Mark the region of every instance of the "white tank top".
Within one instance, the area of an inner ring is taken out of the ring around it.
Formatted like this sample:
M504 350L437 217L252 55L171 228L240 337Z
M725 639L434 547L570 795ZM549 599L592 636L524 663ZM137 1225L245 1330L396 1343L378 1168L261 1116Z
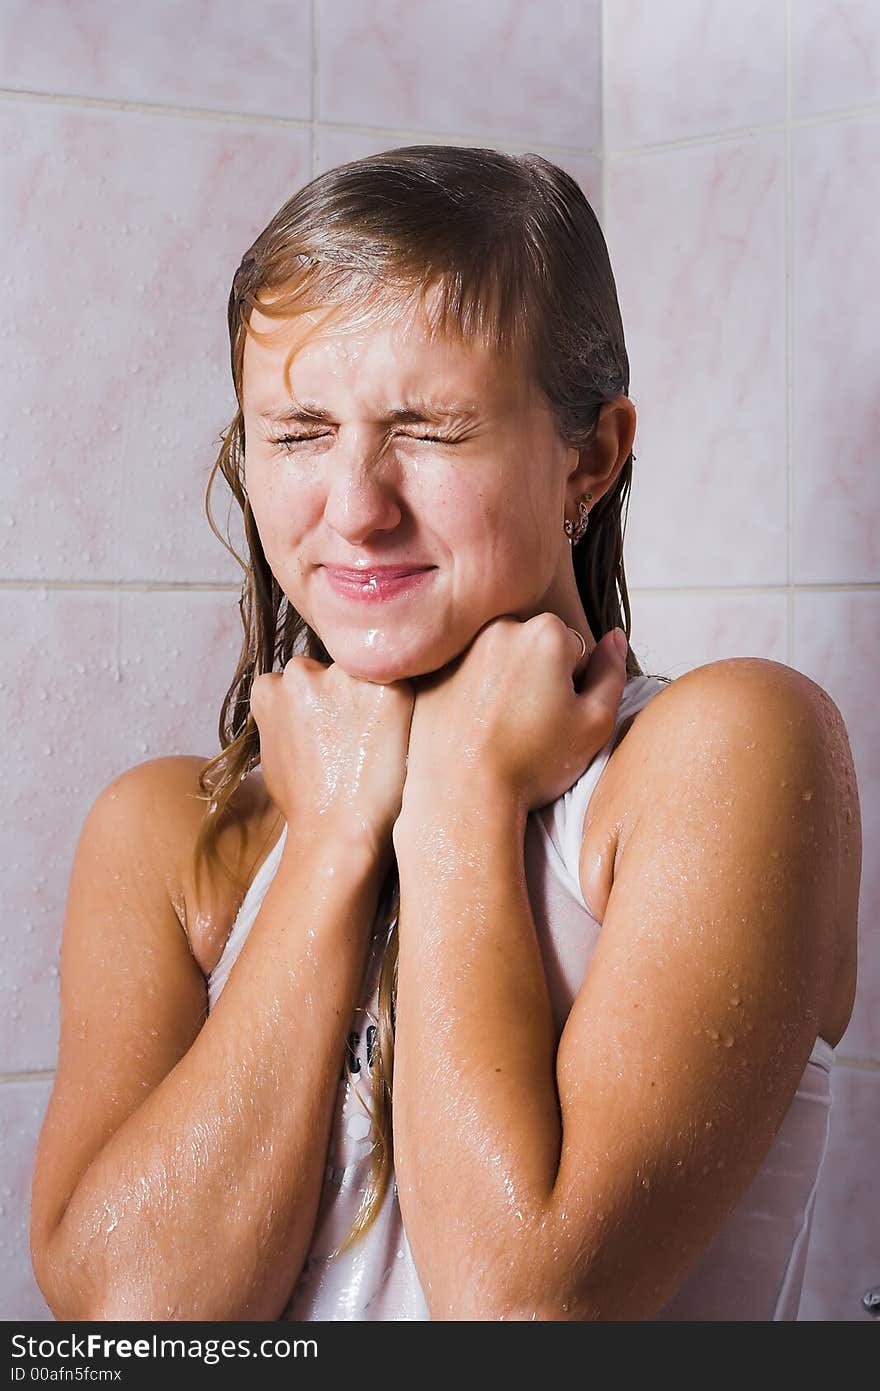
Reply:
M794 1098L762 1166L680 1289L656 1316L659 1320L796 1320L816 1191L827 1143L831 1106L830 1074L835 1050L820 1036L815 1045ZM372 1227L342 1254L330 1256L348 1234L370 1176L369 1133L370 1062L376 1025L381 948L378 944L367 964L362 1002L349 1027L350 1082L341 1075L325 1171L325 1181L308 1259L281 1318L285 1320L429 1320L430 1314L406 1238L393 1177ZM558 1038L587 969L601 929L583 900L578 869L587 805L613 749L619 726L665 686L654 677L636 677L627 682L611 737L570 790L552 804L528 815L525 834L525 868L531 906L542 953ZM240 952L281 859L287 827L248 889L221 957L208 982L210 1012L216 1002Z

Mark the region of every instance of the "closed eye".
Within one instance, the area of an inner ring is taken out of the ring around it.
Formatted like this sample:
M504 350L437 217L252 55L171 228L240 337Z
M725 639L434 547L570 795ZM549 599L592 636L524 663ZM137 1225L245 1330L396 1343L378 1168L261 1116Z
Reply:
M327 431L319 434L295 435L285 435L277 438L273 438L269 441L289 452L292 446L311 440L316 440L327 437ZM422 441L453 445L463 441L452 437L423 435L413 435L405 434L400 437Z

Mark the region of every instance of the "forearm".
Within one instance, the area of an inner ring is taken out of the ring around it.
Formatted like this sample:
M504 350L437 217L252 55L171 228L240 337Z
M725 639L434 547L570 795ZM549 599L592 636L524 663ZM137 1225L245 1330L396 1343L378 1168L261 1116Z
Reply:
M69 1317L161 1319L264 1319L276 1317L302 1268L313 1233L349 1020L357 1000L379 888L378 872L365 853L300 841L292 832L279 867L219 1000L186 1054L96 1156L75 1190L55 1238L71 1297Z
M407 1234L434 1318L487 1318L516 1297L542 1231L560 1161L561 1129L555 1078L555 1031L547 986L528 896L523 860L525 815L503 798L471 793L414 808L394 831L401 887L394 1083L394 1146L398 1193Z

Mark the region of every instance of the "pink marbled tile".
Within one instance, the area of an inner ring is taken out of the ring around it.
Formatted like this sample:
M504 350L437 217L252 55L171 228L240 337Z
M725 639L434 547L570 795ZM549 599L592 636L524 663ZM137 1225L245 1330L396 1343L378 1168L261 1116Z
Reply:
M9 462L3 508L3 576L28 579L145 580L238 580L238 569L211 532L204 511L204 493L221 434L234 409L225 311L232 277L243 253L272 215L309 176L309 133L270 127L24 103L0 108L0 157L8 194L0 210L0 242L9 248L6 270L0 273L14 353L0 385L0 444ZM224 484L217 489L215 511L221 524L225 513Z
M18 729L7 759L6 811L0 823L0 854L4 863L7 910L0 934L0 1073L54 1067L57 1055L59 955L71 865L83 822L98 793L119 773L152 757L180 753L210 756L219 749L217 726L221 701L233 675L241 640L237 593L188 591L96 592L0 590L0 645L7 659L0 690L0 709L6 727Z
M52 1321L54 1317L37 1285L31 1263L29 1239L32 1175L37 1141L48 1103L51 1087L50 1080L0 1082L0 1129L4 1137L3 1173L0 1182L0 1244L4 1257L0 1265L0 1309L3 1319L9 1321Z
M629 581L636 587L779 584L787 578L787 520L785 298L785 153L783 136L772 135L612 160L608 169L605 229L617 284L631 366L631 394L638 412L634 484L627 535Z
M792 135L793 195L793 270L792 444L794 461L793 578L798 583L876 582L880 576L880 466L880 342L877 331L877 285L880 280L880 250L876 230L880 215L880 182L870 174L880 163L880 119L874 117L796 129Z
M311 107L311 0L251 0L247 6L199 3L195 0L152 0L149 5L120 5L110 0L45 0L35 5L26 0L6 0L0 12L0 86L23 90L175 106L309 119Z
M666 594L630 590L633 615L632 646L643 670L648 673L676 678L688 671L711 662L739 656L755 656L787 664L787 600L784 593L770 591L752 594L691 592ZM628 570L629 545L625 545L625 562Z
M875 0L798 0L791 7L792 103L794 116L812 116L835 110L880 103L880 9Z
M785 120L786 100L785 5L779 0L739 0L735 6L720 0L665 0L661 6L649 0L614 0L604 10L605 145L612 149L650 145Z
M868 1287L880 1286L880 1208L876 1200L877 1155L880 1150L880 1073L835 1065L832 1075L832 1109L828 1148L819 1182L798 1321L874 1321L861 1302Z
M510 0L424 0L416 7L399 0L375 0L367 7L355 0L318 0L318 119L326 122L461 135L469 133L591 150L598 148L600 123L600 0L557 0L551 9Z
M880 742L877 738L876 693L880 679L880 596L875 592L844 592L801 592L794 595L794 665L826 690L841 712L849 737L855 769L861 811L863 848L859 913L859 955L857 996L852 1020L838 1047L843 1055L880 1060L880 869L875 848L880 844Z

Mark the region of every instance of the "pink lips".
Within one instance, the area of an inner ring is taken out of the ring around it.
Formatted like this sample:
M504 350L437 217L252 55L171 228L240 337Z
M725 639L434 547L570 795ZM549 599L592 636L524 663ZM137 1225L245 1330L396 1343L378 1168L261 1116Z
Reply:
M435 567L395 566L377 566L371 569L352 569L344 567L324 566L323 570L333 591L343 597L364 602L384 601L401 594L408 593L422 583Z

